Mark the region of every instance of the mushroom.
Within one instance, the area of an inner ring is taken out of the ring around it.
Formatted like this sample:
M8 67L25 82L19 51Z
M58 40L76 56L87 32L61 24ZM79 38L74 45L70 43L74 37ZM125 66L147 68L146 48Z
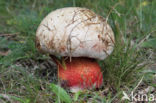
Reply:
M66 86L70 88L70 90L74 92L80 89L89 89L93 87L98 88L102 85L103 78L101 70L99 65L96 60L104 60L107 56L111 54L113 50L115 41L114 38L114 34L111 28L107 22L103 17L96 14L92 11L88 9L84 8L76 7L68 7L66 8L58 9L52 12L45 17L39 26L36 33L36 46L40 52L47 53L49 54L58 66L58 76L61 80L61 84ZM60 61L57 57L57 56L62 57Z

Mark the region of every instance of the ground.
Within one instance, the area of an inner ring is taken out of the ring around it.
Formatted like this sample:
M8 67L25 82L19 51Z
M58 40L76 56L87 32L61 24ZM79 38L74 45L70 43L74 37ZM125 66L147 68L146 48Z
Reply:
M0 103L52 103L56 102L77 103L121 103L126 103L140 101L145 101L147 96L148 100L152 96L154 96L156 102L156 31L156 1L154 0L41 0L0 0L0 70ZM92 10L98 14L108 19L108 22L111 26L114 32L115 36L116 44L113 52L106 60L102 61L98 61L102 69L104 77L104 81L103 85L100 89L92 90L86 90L82 92L75 93L70 93L68 89L64 89L59 87L59 82L57 78L57 71L56 64L52 62L51 58L47 54L43 54L39 53L35 46L35 36L36 30L40 23L43 18L50 12L56 9L66 7L70 7L73 6L84 7ZM139 99L142 95L146 95L144 98L143 100ZM151 101L154 103L153 97L147 101ZM137 94L134 99L131 97Z

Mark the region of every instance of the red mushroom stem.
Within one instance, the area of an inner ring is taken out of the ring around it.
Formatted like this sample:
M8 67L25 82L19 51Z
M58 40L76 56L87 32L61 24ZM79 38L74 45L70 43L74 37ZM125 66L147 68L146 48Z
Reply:
M70 89L74 88L85 89L89 89L95 87L93 88L98 88L102 85L103 77L100 66L99 65L95 59L88 58L82 57L72 57L72 59L70 62L70 58L65 59L61 60L66 64L64 66L61 61L57 58L55 56L51 56L51 57L57 65L58 67L58 76L61 81L61 85L67 87L71 88Z

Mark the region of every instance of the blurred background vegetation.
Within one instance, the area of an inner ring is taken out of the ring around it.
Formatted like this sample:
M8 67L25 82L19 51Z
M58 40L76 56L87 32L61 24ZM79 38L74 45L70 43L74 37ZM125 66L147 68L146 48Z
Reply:
M109 23L113 29L116 39L116 43L115 48L113 53L110 57L103 61L99 61L104 73L104 82L103 87L99 90L90 91L86 91L80 94L76 97L71 93L67 94L73 97L71 101L75 102L80 103L84 101L92 101L101 103L110 102L114 102L116 103L121 102L122 92L130 93L137 85L141 81L138 88L144 89L150 86L156 91L156 49L156 0L0 0L0 103L17 103L17 101L20 103L53 103L54 101L58 101L58 95L53 91L52 93L50 86L51 83L57 83L56 68L55 64L51 62L49 56L40 54L35 47L35 33L38 26L43 18L50 12L56 9L66 7L83 7L88 8L92 10L98 14L108 19ZM67 95L66 93L63 95ZM61 92L64 93L65 91Z

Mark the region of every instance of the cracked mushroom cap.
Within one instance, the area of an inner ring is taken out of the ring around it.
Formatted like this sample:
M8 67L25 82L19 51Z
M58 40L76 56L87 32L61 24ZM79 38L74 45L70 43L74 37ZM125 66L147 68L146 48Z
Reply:
M39 51L53 55L65 56L76 57L86 57L98 59L102 60L106 58L109 54L110 55L113 50L114 44L115 43L113 31L107 22L104 18L96 14L92 11L88 9L84 8L74 7L70 7L66 8L58 9L52 12L45 17L39 26L37 30L36 37L36 47L37 47Z

